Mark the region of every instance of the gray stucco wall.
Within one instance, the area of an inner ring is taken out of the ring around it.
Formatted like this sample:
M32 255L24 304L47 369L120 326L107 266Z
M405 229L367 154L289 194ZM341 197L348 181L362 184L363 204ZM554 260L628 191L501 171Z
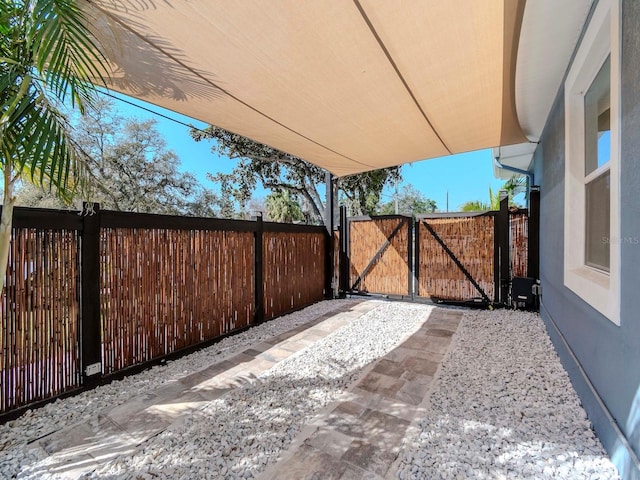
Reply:
M640 455L640 27L640 0L624 0L622 7L622 76L621 173L620 177L621 207L621 326L614 325L563 285L563 260L564 236L572 233L564 231L564 164L565 160L564 95L560 90L534 158L535 176L541 188L540 271L542 287L542 302L541 313L558 352L605 447L625 478L640 478L640 470L633 463L628 446Z

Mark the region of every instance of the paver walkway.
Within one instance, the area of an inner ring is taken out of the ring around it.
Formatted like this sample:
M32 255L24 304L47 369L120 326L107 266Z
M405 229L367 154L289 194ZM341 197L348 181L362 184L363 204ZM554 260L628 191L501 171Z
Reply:
M163 386L153 391L143 393L87 422L76 424L55 432L35 442L41 449L41 457L46 458L47 470L61 478L75 479L120 455L131 454L142 443L161 432L205 403L219 398L232 389L252 380L274 365L363 315L377 306L374 302L362 302L331 311L312 321L235 353L204 369Z
M319 414L311 425L305 427L279 462L269 468L258 478L264 480L337 479L341 480L396 479L396 469L392 468L399 456L405 436L411 435L425 411L421 406L426 402L431 382L448 348L462 316L462 311L435 308L418 330L376 363L342 397Z
M335 478L339 479L382 478L398 456L403 440L428 392L431 381L448 347L462 315L460 311L434 308L419 329L383 358L370 367L342 398L323 411L312 424L306 426L279 461L262 474L261 479ZM76 424L51 434L34 443L40 447L48 472L62 478L75 479L120 455L131 454L143 443L204 404L221 397L230 390L252 380L276 364L377 307L377 303L365 301L336 310L280 335L237 352L202 370L150 392L145 392L87 422Z

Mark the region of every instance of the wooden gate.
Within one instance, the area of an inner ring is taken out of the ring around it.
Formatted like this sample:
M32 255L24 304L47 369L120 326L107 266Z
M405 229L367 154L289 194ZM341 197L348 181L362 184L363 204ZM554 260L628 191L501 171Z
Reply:
M350 268L349 277L349 290L358 292L375 293L404 296L412 296L412 261L413 251L412 244L413 222L411 217L403 216L384 216L370 217L352 217L348 222L349 227L348 252Z
M496 299L496 243L495 212L467 214L462 213L421 216L416 219L416 292L418 296L429 297L433 300L474 301L491 305Z
M443 213L416 216L415 223L412 217L396 215L388 216L346 218L346 211L341 211L341 224L347 225L335 246L341 272L338 280L342 292L382 294L402 298L427 298L436 302L471 303L487 306L497 304L508 305L510 284L513 277L530 276L537 256L528 239L530 225L527 209L509 210L504 201L500 211Z

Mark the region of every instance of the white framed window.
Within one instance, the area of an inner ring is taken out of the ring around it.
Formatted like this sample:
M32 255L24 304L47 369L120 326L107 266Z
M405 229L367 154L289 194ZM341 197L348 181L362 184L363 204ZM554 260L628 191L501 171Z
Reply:
M619 190L620 118L620 2L616 0L599 0L576 54L565 82L565 151L564 284L615 324L620 325L620 259Z

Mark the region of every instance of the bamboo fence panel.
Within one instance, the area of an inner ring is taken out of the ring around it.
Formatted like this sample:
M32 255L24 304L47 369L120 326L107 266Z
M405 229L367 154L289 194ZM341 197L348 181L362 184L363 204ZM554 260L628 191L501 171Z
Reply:
M5 290L2 294L0 340L0 413L4 412L78 388L81 383L81 369L79 355L79 233L73 230L49 230L30 228L13 228Z
M480 286L492 301L494 294L494 216L476 216L474 217L448 218L434 218L424 219L419 222L419 276L419 295L459 301L470 300L481 295L425 227L424 222L429 224Z
M526 212L510 213L510 253L512 277L526 277L528 268L528 216Z
M409 240L408 236L410 219L395 235L387 248L360 282L357 289L364 292L388 294L407 295L409 268L407 262ZM350 286L354 285L358 278L391 234L403 219L395 218L378 218L370 220L351 221L349 233L350 243L349 251L350 261Z
M340 277L340 231L334 231L333 250L333 270L332 287L335 293L339 287Z
M319 233L298 233L264 232L263 237L263 271L264 293L264 309L265 321L288 312L301 308L324 298L325 276L325 259L326 241L325 234Z
M155 229L102 228L101 233L101 311L103 335L103 373L107 375L200 343L249 325L254 318L254 235L250 232Z

